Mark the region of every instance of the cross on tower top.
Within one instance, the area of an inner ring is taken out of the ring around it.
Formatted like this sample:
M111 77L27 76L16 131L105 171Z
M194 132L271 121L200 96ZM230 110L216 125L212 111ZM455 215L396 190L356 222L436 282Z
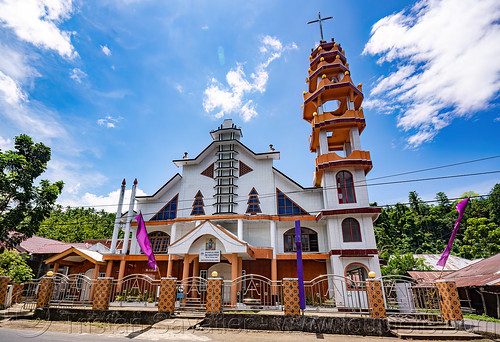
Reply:
M328 20L333 18L332 16L324 18L321 18L320 12L318 12L318 19L316 20L311 21L306 24L316 23L314 22L319 22L321 37L321 41L323 41L324 40L323 35L322 25L322 21Z

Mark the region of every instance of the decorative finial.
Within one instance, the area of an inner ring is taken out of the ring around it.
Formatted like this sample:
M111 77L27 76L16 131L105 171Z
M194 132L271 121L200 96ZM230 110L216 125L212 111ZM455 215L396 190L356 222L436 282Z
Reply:
M273 148L273 144L271 144L269 145L270 149L269 151L272 152L276 150Z
M188 159L188 152L184 152L183 160L184 159Z
M137 185L138 182L136 177L133 184L136 185Z
M126 185L126 182L125 177L122 182L122 185Z

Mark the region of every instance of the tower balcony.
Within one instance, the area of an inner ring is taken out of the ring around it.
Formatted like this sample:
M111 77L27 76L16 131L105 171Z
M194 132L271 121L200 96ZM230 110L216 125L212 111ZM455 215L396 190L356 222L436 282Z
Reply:
M342 59L345 64L346 59L345 54L346 53L344 52L339 44L332 41L332 42L323 43L321 44L312 51L310 58L310 65L312 66L323 56L335 55L338 54Z
M362 85L354 86L349 75L345 75L341 82L333 82L327 78L322 79L319 84L317 90L312 93L304 92L304 98L303 119L311 122L313 119L313 114L322 103L333 100L342 100L348 97L350 101L354 103L354 108L358 110L363 100Z
M313 130L310 139L310 148L311 152L316 152L316 150L319 145L319 139L320 131L325 130L332 133L332 137L328 137L329 150L334 150L343 145L343 143L349 141L349 134L351 127L358 127L359 134L361 134L366 125L362 108L359 110L349 110L340 115L334 115L330 112L314 116L312 123Z
M350 155L346 157L342 157L337 154L333 152L321 155L316 158L316 163L315 182L314 180L315 186L319 186L321 184L321 180L324 170L338 169L348 167L355 167L360 166L364 168L365 175L370 171L372 167L372 163L370 153L366 151L354 150Z

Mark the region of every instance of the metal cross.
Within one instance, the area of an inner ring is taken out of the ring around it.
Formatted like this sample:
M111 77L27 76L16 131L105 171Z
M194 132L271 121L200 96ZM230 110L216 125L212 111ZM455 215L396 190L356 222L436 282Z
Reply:
M318 12L318 20L314 20L307 23L307 24L316 23L314 22L319 22L321 37L322 42L325 39L323 39L322 22L323 21L334 18L332 16L325 18L321 18L320 12Z

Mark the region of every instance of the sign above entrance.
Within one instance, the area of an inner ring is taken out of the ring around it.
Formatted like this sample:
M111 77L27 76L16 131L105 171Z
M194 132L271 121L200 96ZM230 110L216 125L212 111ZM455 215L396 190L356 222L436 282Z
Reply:
M220 262L220 250L207 250L203 251L200 251L199 258L199 262Z

